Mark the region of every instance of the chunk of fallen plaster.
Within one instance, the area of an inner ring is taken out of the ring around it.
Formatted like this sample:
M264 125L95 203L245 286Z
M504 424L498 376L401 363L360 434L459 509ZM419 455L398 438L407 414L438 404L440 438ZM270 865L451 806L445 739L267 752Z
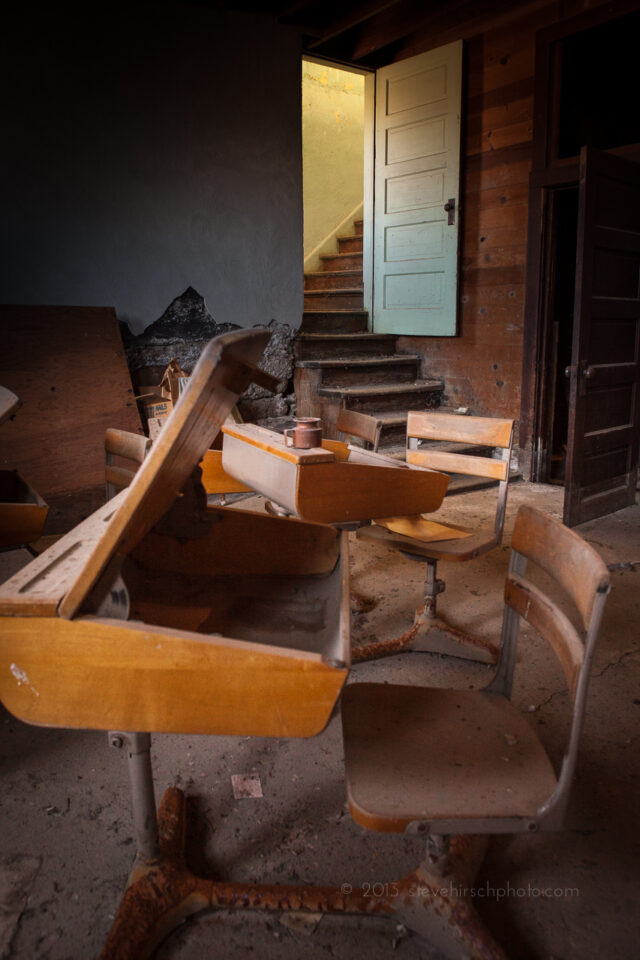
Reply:
M262 798L263 794L259 774L248 774L240 775L231 775L231 780L234 798L236 799L251 798Z

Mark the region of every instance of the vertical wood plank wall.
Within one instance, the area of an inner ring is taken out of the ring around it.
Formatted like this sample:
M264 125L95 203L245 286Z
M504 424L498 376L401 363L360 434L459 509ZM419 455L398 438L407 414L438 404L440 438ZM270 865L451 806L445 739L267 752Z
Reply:
M443 376L449 405L470 407L475 414L520 417L529 179L532 159L534 74L536 31L577 11L574 6L557 2L531 4L473 33L474 23L462 23L457 32L466 40L465 99L463 110L462 229L459 338L402 337L398 349L423 355L423 375ZM439 36L414 36L399 55L398 60L454 39L452 29Z

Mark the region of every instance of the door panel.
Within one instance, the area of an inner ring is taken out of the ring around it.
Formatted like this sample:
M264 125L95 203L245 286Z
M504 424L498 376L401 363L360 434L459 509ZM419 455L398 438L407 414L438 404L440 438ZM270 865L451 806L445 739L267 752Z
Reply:
M564 513L564 522L570 526L601 516L635 502L638 467L638 443L640 432L640 164L583 147L580 168L580 198L571 378L570 415Z
M456 335L461 76L462 41L380 69L376 75L376 92L373 257L373 329L377 332L422 335ZM455 204L453 224L449 225L444 205L452 198Z

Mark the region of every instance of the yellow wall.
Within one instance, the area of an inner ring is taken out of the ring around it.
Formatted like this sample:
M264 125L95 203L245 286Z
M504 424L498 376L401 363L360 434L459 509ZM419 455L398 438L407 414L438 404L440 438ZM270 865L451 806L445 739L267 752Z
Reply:
M364 77L360 75L303 60L302 100L303 106L303 183L304 205L304 252L305 258L329 235L348 214L362 202L363 183L364 107ZM351 233L350 227L344 232Z

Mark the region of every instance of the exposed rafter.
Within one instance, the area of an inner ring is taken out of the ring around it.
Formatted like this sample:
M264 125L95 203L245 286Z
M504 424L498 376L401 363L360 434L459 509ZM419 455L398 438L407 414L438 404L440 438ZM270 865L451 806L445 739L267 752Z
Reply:
M366 2L347 8L347 12L334 20L320 32L317 34L317 38L306 45L307 49L311 50L368 20L375 15L389 8L397 6L400 0L378 0L378 2Z

